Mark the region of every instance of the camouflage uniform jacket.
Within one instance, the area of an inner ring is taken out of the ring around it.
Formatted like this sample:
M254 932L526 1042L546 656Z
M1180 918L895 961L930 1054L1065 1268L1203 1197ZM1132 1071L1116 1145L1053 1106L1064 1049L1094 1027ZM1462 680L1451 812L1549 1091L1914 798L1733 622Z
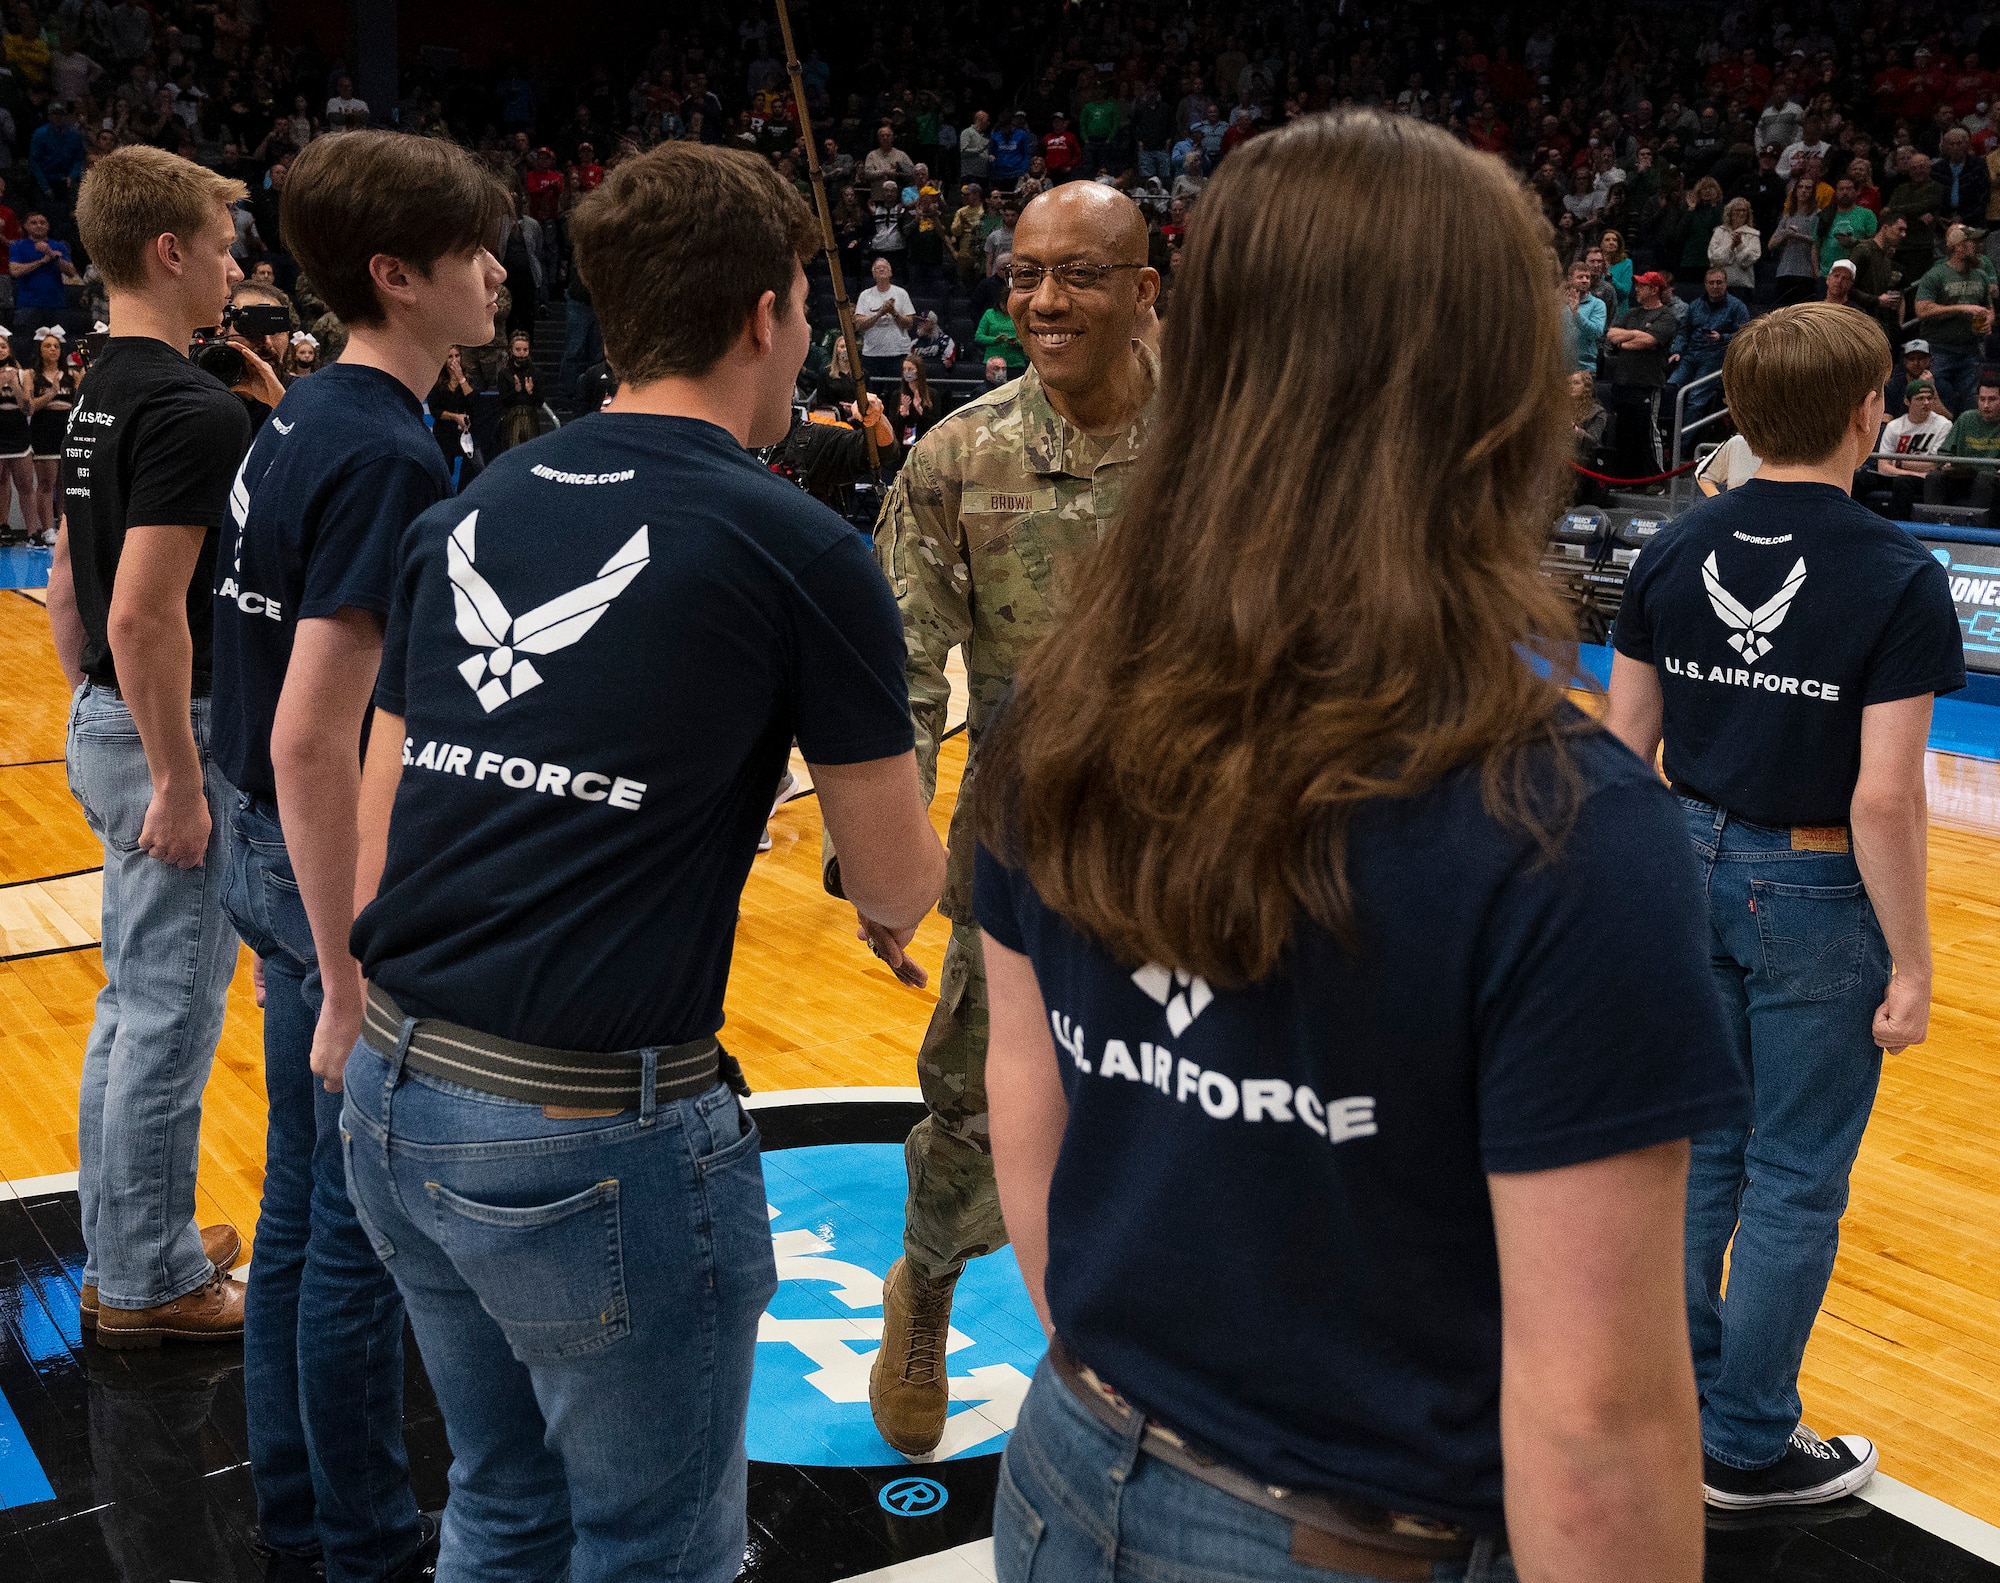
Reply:
M1033 369L948 415L916 444L884 503L875 531L876 552L903 615L907 649L906 670L924 796L934 795L939 744L945 732L949 686L944 669L952 647L963 647L968 683L969 758L949 832L950 859L940 912L957 923L973 923L971 791L982 732L1026 654L1048 631L1063 603L1075 557L1097 544L1119 505L1127 478L1150 425L1150 406L1121 434L1092 437L1064 420L1051 405ZM1158 361L1142 343L1134 343L1156 382Z

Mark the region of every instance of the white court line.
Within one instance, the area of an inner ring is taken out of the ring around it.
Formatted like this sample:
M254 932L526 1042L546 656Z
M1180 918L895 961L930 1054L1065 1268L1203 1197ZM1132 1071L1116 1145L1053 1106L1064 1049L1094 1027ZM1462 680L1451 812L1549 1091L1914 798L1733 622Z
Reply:
M754 1093L744 1104L750 1110L817 1103L870 1102L922 1103L922 1090L918 1087L876 1086L836 1086L825 1088L808 1088Z
M71 1172L5 1181L0 1179L0 1196L14 1197L23 1199L77 1190L78 1173Z
M910 1561L896 1564L851 1578L847 1583L987 1583L996 1578L992 1539L988 1538Z
M2000 1565L2000 1528L1986 1522L1879 1472L1859 1493L1869 1503L1987 1561Z

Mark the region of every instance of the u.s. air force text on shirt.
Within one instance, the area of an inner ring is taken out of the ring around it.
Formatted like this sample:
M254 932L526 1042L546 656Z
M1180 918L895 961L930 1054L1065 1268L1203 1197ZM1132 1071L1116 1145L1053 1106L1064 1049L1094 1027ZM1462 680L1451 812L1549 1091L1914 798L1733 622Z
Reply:
M1861 714L1865 707L1964 686L1963 644L1944 571L1910 534L1828 485L1755 479L1695 507L1655 536L1634 565L1614 632L1616 651L1658 669L1663 703L1664 767L1668 777L1752 823L1776 827L1845 825L1860 769Z

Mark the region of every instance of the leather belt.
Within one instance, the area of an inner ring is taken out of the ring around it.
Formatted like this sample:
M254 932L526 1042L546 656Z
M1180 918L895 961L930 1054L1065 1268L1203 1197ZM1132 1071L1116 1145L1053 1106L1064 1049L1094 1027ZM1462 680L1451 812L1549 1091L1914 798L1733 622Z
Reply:
M751 1093L737 1062L711 1037L682 1044L616 1052L582 1052L535 1046L494 1036L440 1019L418 1019L408 1042L405 1063L412 1070L501 1097L553 1107L616 1111L640 1106L646 1057L652 1055L656 1105L701 1096L721 1079L741 1096ZM401 1037L406 1015L387 992L370 984L362 1032L379 1051L393 1051Z
M1429 1583L1435 1562L1466 1562L1481 1537L1461 1525L1388 1509L1320 1492L1267 1484L1202 1454L1172 1431L1149 1419L1139 1444L1140 1451L1228 1494L1288 1520L1293 1526L1291 1559L1302 1564L1398 1583ZM1056 1373L1086 1410L1121 1438L1129 1434L1137 1411L1111 1386L1074 1357L1058 1338L1051 1341L1048 1355Z

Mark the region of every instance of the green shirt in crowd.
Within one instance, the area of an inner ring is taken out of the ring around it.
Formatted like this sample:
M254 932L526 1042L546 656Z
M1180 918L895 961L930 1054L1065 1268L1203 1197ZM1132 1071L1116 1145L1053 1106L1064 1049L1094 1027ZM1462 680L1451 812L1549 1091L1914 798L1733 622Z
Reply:
M1989 423L1975 410L1968 410L1956 418L1948 435L1938 448L1938 454L1979 458L2000 461L2000 422Z
M975 345L982 361L995 355L1005 357L1010 372L1018 373L1028 365L1014 322L1008 314L997 308L989 308L982 317L975 331Z
M1914 300L1918 303L1989 306L1997 277L1992 261L1983 255L1976 255L1970 268L1961 272L1946 261L1938 261L1917 283ZM1920 329L1934 351L1976 353L1981 338L1970 315L1956 313L1923 319Z
M1851 256L1855 244L1875 234L1878 228L1877 218L1873 212L1857 203L1844 212L1830 208L1821 213L1820 265L1823 276L1836 259Z

